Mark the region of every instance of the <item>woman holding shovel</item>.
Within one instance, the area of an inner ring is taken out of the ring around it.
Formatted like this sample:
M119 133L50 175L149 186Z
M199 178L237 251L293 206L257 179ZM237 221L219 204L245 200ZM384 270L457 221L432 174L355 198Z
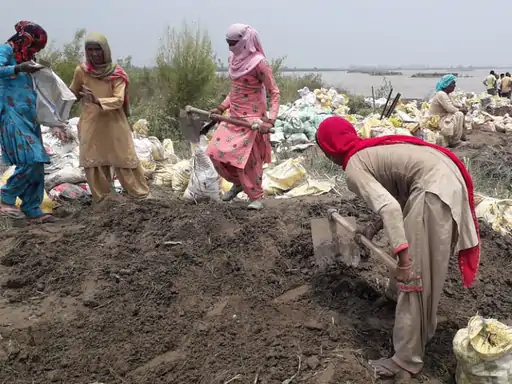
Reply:
M212 114L221 114L229 108L229 117L252 122L262 121L259 131L226 123L221 123L215 132L207 151L219 175L234 185L223 197L224 202L232 200L243 190L249 197L250 201L248 208L258 210L264 208L260 199L263 195L262 180L264 163L271 163L271 147L268 132L273 126L278 113L280 95L270 66L266 59L257 31L248 25L240 24L233 24L228 29L226 38L231 54L229 61L228 73L232 81L231 91L219 107L211 111ZM267 91L270 95L270 109L268 119L266 100Z
M345 170L347 183L350 190L362 198L382 219L381 224L361 231L371 240L376 232L383 226L398 262L395 274L399 291L393 335L394 357L370 361L378 376L392 377L404 371L416 375L422 370L426 343L433 337L437 323L436 314L447 273L450 257L457 253L463 284L467 287L471 286L477 274L480 254L478 224L474 208L473 182L462 162L448 149L428 143L414 137L395 135L369 139L360 139L351 123L340 117L331 117L321 123L317 132L317 141L326 156Z

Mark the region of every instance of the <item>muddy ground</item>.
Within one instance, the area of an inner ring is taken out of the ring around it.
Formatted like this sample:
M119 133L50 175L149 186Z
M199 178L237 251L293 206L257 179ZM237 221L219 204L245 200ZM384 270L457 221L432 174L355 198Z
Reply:
M3 231L0 241L0 383L132 384L195 383L207 384L241 383L280 384L294 376L292 383L371 383L375 381L365 361L392 353L391 337L394 309L375 288L385 277L384 269L371 257L356 270L338 266L322 274L315 268L309 222L311 218L324 216L328 208L338 208L341 214L355 216L361 225L375 217L359 200L327 196L292 200L269 200L265 211L249 213L241 203L188 205L176 199L155 200L146 202L112 201L97 207L85 206L59 223ZM506 321L512 316L512 238L499 236L482 223L482 263L478 282L470 289L463 288L455 257L451 262L450 275L444 289L437 333L428 346L424 373L416 378L417 382L452 383L456 364L452 351L452 336L476 313ZM478 155L483 149L476 146L463 156Z
M379 294L366 281L383 277L382 270L371 257L358 271L336 268L328 273L318 274L315 268L308 219L324 215L328 207L337 207L342 214L354 216L362 223L372 218L366 207L356 201L327 198L289 201L273 200L263 212L249 212L237 204L206 204L186 207L181 201L111 202L98 208L87 207L62 223L7 231L2 235L1 252L2 297L0 304L0 383L27 383L224 383L237 376L240 383L280 383L294 375L300 367L296 382L315 383L369 383L373 380L365 362L368 358L391 354L392 304L378 305ZM469 290L462 288L455 258L452 263L441 306L439 328L428 348L425 373L418 381L436 377L448 383L456 368L451 346L454 333L476 313L505 320L512 312L512 239L501 237L482 225L483 254L479 282Z

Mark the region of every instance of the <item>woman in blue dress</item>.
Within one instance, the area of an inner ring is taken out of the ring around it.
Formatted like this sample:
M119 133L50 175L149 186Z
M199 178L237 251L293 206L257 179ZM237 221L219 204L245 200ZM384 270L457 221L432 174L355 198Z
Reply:
M40 126L37 121L36 106L36 94L31 75L42 67L34 63L35 54L45 47L47 42L47 34L43 28L33 22L21 21L15 25L16 34L9 39L6 44L0 46L0 140L3 162L8 165L16 165L15 171L1 189L0 202L0 214L12 218L24 218L44 222L53 220L53 216L43 214L40 207L44 197L44 164L49 163L50 159L43 146ZM22 201L21 210L17 209L15 205L17 197Z

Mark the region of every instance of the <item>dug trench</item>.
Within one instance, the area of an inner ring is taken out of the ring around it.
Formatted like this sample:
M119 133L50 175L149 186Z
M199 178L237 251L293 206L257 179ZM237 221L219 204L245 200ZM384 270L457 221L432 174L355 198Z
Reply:
M85 207L60 223L8 230L2 233L0 251L2 289L0 297L0 383L135 384L182 383L282 383L293 377L292 383L375 383L366 360L392 353L391 336L394 313L393 305L380 300L381 294L371 285L385 277L384 270L371 256L356 270L337 266L321 274L315 268L309 222L311 218L324 216L328 208L335 207L344 215L355 216L361 225L374 217L357 199L345 200L331 196L298 200L271 200L262 212L250 212L236 203L188 205L178 200L135 202L110 202L97 208ZM478 282L470 289L463 288L455 259L450 263L450 274L444 289L437 332L427 348L425 372L414 380L420 382L452 382L456 364L452 351L452 340L455 332L477 313L505 320L512 314L512 238L499 236L482 223L482 261Z

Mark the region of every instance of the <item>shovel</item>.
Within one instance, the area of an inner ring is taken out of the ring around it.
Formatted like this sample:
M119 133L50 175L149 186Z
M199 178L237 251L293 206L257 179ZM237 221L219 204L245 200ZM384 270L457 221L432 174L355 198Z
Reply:
M335 209L328 209L328 218L311 219L311 227L313 244L316 263L320 270L324 270L327 266L332 264L337 260L341 260L343 264L352 267L357 267L361 260L359 247L355 241L356 230L357 226L354 218L340 216ZM370 240L363 236L360 236L360 243L375 254L378 260L384 264L388 269L390 273L390 280L386 288L385 296L396 301L396 286L394 277L392 275L396 268L397 262L383 250Z
M275 133L274 128L264 132L260 129L263 128L257 123L250 123L246 121L235 119L229 117L216 114L212 114L208 111L203 110L190 106L186 106L184 112L180 116L182 124L180 126L186 139L194 143L199 141L199 137L210 129L217 121L226 122L238 126L249 128L253 130L258 130L262 133ZM204 124L196 117L197 115L209 119L208 123Z
M208 115L206 120L204 117L198 116L189 112L185 110L181 110L179 118L179 126L181 131L183 135L186 140L193 144L199 143L201 135L205 135L212 127L216 125L215 121L209 119Z

